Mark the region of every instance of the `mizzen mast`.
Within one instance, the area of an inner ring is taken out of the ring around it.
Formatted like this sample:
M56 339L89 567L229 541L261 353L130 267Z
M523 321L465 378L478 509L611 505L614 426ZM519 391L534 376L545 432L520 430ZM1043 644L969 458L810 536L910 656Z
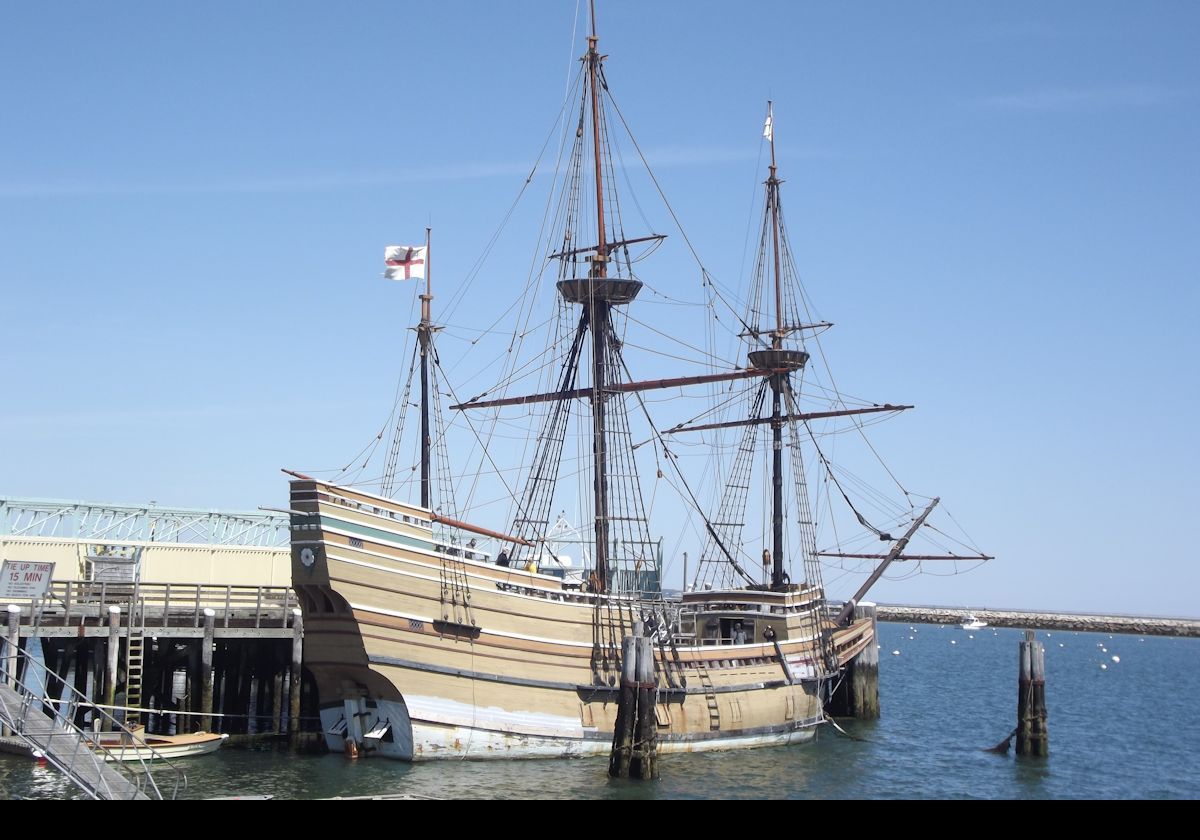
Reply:
M776 324L771 333L771 349L751 352L749 358L752 366L758 368L783 368L786 372L772 375L770 379L772 394L772 411L770 424L772 432L772 500L771 508L772 536L771 558L772 562L771 585L774 590L783 588L786 581L784 565L783 448L783 428L787 420L782 405L785 389L790 389L789 372L802 369L808 360L808 354L800 350L784 349L783 340L787 332L783 309L783 281L780 244L779 185L774 138L773 111L772 103L768 102L768 114L764 129L764 135L770 143L771 161L767 183L767 209L770 219L774 272L774 292Z

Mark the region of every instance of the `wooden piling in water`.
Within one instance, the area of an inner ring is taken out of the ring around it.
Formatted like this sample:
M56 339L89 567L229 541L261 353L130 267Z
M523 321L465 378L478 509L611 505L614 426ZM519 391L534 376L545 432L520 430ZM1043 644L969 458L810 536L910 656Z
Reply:
M199 719L201 723L201 731L212 732L213 717L214 679L213 663L215 628L215 611L206 607L203 612L204 619L203 634L201 645L201 665L200 669L201 699L200 710L203 716Z
M17 677L21 609L19 605L9 604L7 608L7 628L5 644L3 668L7 685L15 689ZM11 734L7 726L0 728L0 734L7 737Z
M850 664L848 677L853 717L862 720L874 720L880 718L879 679L879 653L878 642L874 641L878 637L877 614L876 604L869 602L864 602L856 605L853 616L855 620L869 618L871 622L873 643L867 646Z
M113 605L108 608L108 618L109 628L107 643L103 703L111 707L115 705L120 645L120 631L121 611L119 606ZM111 730L112 726L111 721L106 721L105 728ZM111 713L116 718L116 713L114 709Z
M7 621L4 669L7 684L11 687L15 687L17 679L18 657L20 634L21 606L10 603L7 607Z
M88 645L82 636L75 641L73 676L74 689L80 694L87 696L88 672ZM81 703L77 708L75 714L74 725L80 728L84 727L86 723L85 718L89 710Z
M272 666L277 669L274 674L273 683L272 706L272 713L269 731L275 734L281 733L282 729L284 674L281 664L276 663Z
M616 778L631 778L650 779L657 778L657 720L655 711L657 696L653 640L642 635L641 622L634 625L634 635L626 636L622 642L622 672L618 710L610 761L609 775Z
M232 726L226 727L223 731L245 734L249 733L249 723L252 710L250 706L251 680L254 672L253 661L248 662L249 648L252 642L244 640L237 647L237 674L232 686L231 701L233 712Z
M636 721L637 641L636 636L627 636L622 639L621 679L617 715L610 758L609 776L616 778L628 777L631 760Z
M657 729L656 706L657 696L653 640L645 636L636 639L637 654L636 673L638 685L637 692L637 726L630 764L630 776L644 780L657 778Z
M293 634L292 657L290 673L289 717L288 726L290 745L295 749L299 744L299 733L302 679L303 631L303 618L301 610L293 609Z
M1017 755L1049 756L1048 741L1047 714L1045 703L1045 665L1044 648L1041 642L1036 641L1034 631L1026 631L1025 638L1020 644L1019 658L1018 710L1016 749Z
M879 683L879 652L876 639L878 634L877 606L870 602L862 602L856 605L852 614L855 621L870 618L872 626L872 643L865 648L848 664L842 681L836 685L826 705L826 712L836 717L851 717L862 720L872 720L880 718Z

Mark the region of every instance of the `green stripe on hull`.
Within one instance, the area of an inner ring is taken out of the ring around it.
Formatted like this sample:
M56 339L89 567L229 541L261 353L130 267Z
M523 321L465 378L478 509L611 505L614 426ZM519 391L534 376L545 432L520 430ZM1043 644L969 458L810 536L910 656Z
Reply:
M331 528L361 535L373 541L395 546L412 547L434 552L434 542L432 538L420 538L394 533L355 522L322 515L316 518L319 529L323 530ZM311 518L304 521L311 523Z

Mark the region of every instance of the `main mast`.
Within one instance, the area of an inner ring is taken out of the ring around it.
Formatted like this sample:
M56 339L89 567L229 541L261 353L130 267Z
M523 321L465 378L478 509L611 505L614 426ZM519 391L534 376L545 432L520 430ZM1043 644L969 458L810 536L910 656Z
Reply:
M542 549L514 548L510 558L537 560L543 550L553 505L559 493L561 465L571 457L564 451L576 405L588 407L584 438L590 434L590 458L586 440L580 439L581 455L591 468L593 507L593 573L588 582L592 591L648 594L659 590L657 544L650 539L628 409L629 395L645 390L752 375L767 378L771 371L732 371L711 376L629 382L620 339L622 307L635 299L644 284L635 277L629 246L664 239L660 234L626 237L615 182L605 99L609 95L593 7L587 43L577 77L578 107L565 176L558 187L560 214L551 229L547 258L559 261L556 288L565 306L560 309L563 354L550 387L543 393L486 399L487 393L451 407L458 410L541 404L546 406L522 493L516 502L513 532Z
M594 0L591 1L591 33L588 38L587 62L591 104L597 226L597 246L590 273L589 301L585 303L585 317L591 325L592 349L592 391L594 490L594 518L596 579L601 591L607 590L608 570L608 487L604 393L605 377L605 341L608 319L608 304L602 294L596 294L596 286L602 287L607 277L607 248L604 207L600 133L600 108L598 84L601 57L598 52Z
M595 591L609 591L613 565L610 550L612 545L609 476L609 438L613 432L608 428L607 403L611 395L608 368L611 360L620 350L609 345L613 308L631 302L641 289L642 283L634 278L609 277L610 250L628 245L629 241L618 235L616 243L608 242L604 181L603 109L600 99L603 56L599 53L594 1L591 6L591 28L586 56L587 104L590 110L596 221L596 242L585 276L560 280L556 286L565 301L583 305L579 329L590 331L591 367L591 387L588 397L592 415L592 447L595 545L594 550L595 574L592 586ZM568 258L582 249L568 249L560 256Z

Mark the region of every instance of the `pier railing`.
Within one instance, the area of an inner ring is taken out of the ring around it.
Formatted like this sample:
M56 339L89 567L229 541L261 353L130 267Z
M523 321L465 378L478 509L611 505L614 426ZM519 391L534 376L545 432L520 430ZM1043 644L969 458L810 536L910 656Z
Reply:
M137 601L147 629L161 628L204 627L204 609L213 609L217 614L217 626L228 628L288 628L293 622L293 609L299 606L295 593L288 587L220 585L208 584L95 582L91 581L53 581L44 597L29 600L29 611L24 611L35 625L43 627L65 627L82 625L89 620L104 621L110 606L125 607Z

